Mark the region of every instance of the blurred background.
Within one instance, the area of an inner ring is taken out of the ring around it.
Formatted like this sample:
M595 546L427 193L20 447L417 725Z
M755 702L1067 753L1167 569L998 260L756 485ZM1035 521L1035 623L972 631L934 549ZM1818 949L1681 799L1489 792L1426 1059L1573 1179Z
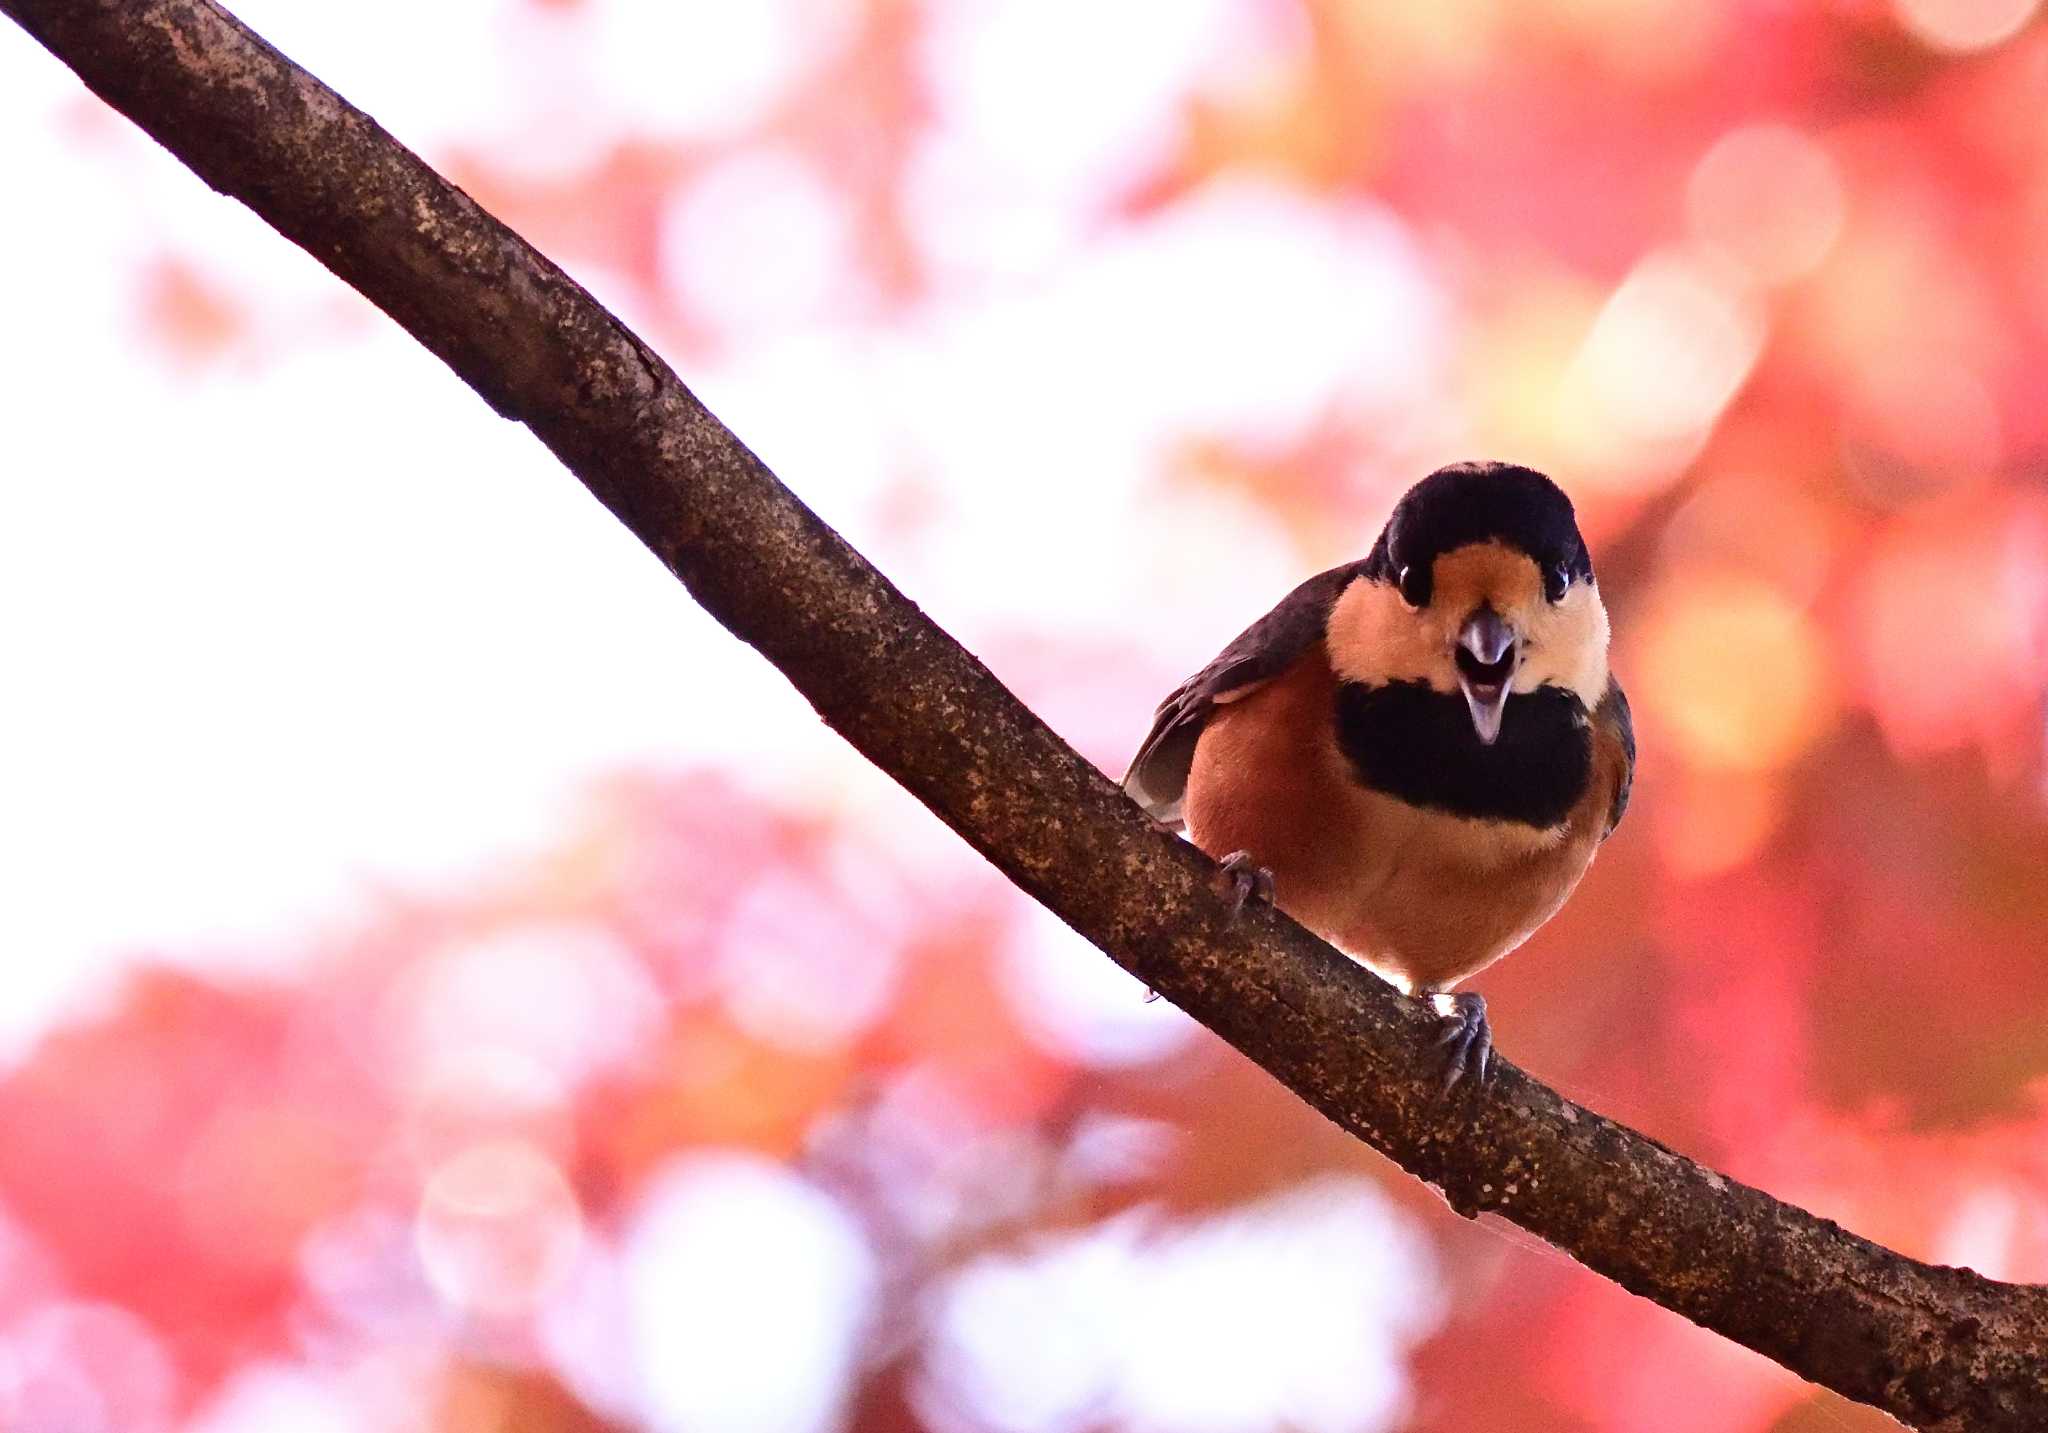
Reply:
M1464 1222L1045 917L828 732L765 664L720 631L545 453L307 258L195 180L11 28L0 33L9 288L0 563L0 1426L42 1433L402 1433L1563 1430L1820 1433L1890 1426L1605 1283L1506 1224ZM1355 0L245 0L238 12L540 245L646 336L779 473L1090 757L1117 774L1161 695L1302 576L1363 552L1403 487L1444 460L1511 457L1562 479L1593 543L1645 754L1632 813L1565 914L1482 981L1506 1055L1585 1103L1905 1253L2048 1281L2048 766L2048 33L2030 0L1443 0L1402 6Z

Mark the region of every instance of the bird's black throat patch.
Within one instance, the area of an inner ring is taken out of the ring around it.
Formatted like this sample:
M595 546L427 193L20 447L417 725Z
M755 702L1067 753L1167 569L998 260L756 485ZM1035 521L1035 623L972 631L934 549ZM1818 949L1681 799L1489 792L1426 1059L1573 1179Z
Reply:
M1338 740L1362 784L1414 805L1470 817L1512 821L1546 829L1562 822L1585 790L1591 773L1592 735L1585 707L1573 692L1550 686L1509 697L1498 741L1489 746L1479 741L1462 694L1437 692L1423 682L1397 682L1381 685L1345 682L1336 697Z

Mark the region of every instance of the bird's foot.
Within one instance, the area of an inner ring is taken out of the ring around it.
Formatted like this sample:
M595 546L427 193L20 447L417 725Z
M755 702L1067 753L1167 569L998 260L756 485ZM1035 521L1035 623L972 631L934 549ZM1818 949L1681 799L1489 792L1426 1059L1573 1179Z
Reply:
M1270 905L1274 902L1274 879L1271 870L1258 864L1248 851L1238 850L1224 857L1219 864L1226 879L1234 915L1241 915L1246 905L1254 900Z
M1423 994L1444 1023L1444 1029L1436 1044L1444 1051L1443 1092L1446 1096L1469 1075L1476 1087L1484 1088L1489 1081L1493 1044L1484 997L1474 992L1460 992L1455 994Z

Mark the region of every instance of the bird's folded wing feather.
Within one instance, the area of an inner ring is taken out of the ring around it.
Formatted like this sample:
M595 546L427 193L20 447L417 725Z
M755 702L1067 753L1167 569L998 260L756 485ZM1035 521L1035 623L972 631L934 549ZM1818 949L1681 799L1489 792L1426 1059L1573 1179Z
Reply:
M1618 681L1611 679L1606 693L1593 715L1596 735L1596 760L1613 784L1603 837L1610 835L1622 819L1630 799L1636 755L1636 745L1628 700Z
M1330 611L1345 588L1360 575L1366 563L1359 561L1326 571L1306 580L1236 638L1214 660L1172 692L1158 708L1154 723L1122 781L1125 791L1159 821L1177 829L1182 825L1181 808L1197 740L1214 707L1236 700L1281 674L1325 633Z

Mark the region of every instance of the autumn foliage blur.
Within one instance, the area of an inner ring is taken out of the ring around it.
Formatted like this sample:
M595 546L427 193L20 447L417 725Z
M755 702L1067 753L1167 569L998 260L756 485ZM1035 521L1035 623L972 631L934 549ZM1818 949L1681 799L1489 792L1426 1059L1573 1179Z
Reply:
M614 304L799 488L1090 756L1116 771L1160 694L1301 575L1360 552L1404 484L1443 460L1496 455L1547 468L1574 493L1599 566L1644 752L1633 813L1565 914L1483 981L1506 1054L1591 1106L1907 1254L2048 1281L2048 764L2048 386L2048 34L2029 0L1204 1L1102 6L962 0L474 0L400 61L410 21L343 8L300 41L255 4L242 11ZM1789 1433L1885 1425L1583 1272L1504 1224L1466 1224L1092 954L800 719L759 751L696 731L752 721L712 681L673 721L682 758L587 763L585 800L534 853L465 879L390 885L255 962L141 950L120 981L25 1044L0 1086L0 1427L42 1430L895 1430L1646 1430ZM313 278L294 307L211 254L203 231L134 242L122 302L145 351L182 381L243 381L354 341L381 322ZM52 111L53 144L115 175L141 143L81 94ZM716 665L722 636L697 628L635 662ZM443 84L458 119L407 128L403 95ZM92 872L115 905L131 870ZM371 367L350 407L384 403ZM374 631L355 670L378 684Z

